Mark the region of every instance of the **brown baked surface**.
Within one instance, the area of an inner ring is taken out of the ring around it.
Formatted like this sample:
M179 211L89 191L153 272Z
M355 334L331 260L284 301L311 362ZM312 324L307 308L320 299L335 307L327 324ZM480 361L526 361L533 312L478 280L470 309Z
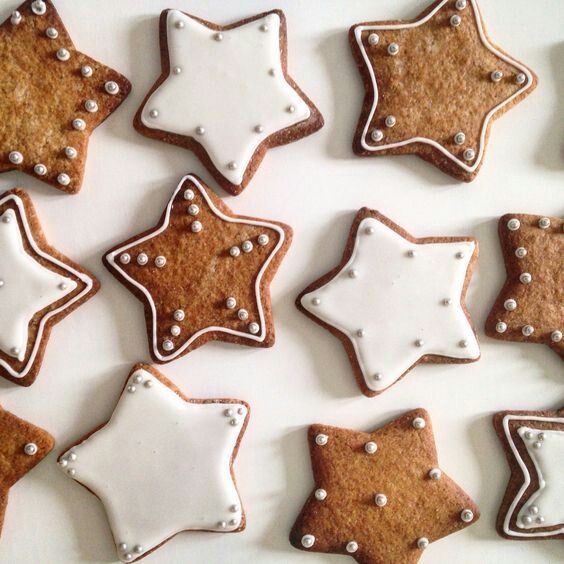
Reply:
M375 391L367 387L354 347L348 335L314 315L302 306L301 301L303 296L325 285L339 274L349 261L354 250L355 242L360 223L366 218L371 217L384 224L405 239L415 244L467 242L471 241L475 243L475 250L467 269L465 281L460 298L460 304L470 324L473 325L465 303L465 298L468 286L472 277L473 269L478 257L478 241L471 237L431 237L415 238L401 227L379 212L365 207L360 209L353 220L342 258L338 265L306 287L296 298L296 307L309 318L326 329L342 342L352 366L356 381L363 394L369 397L373 397L385 391L390 387L379 391ZM456 364L474 362L480 359L459 359L435 355L424 355L415 363L400 377L392 385L398 382L419 363L451 363Z
M504 418L509 415L531 417L564 418L564 408L557 411L508 411L497 413L493 418L494 427L503 447L510 470L510 475L507 487L497 516L496 527L500 536L510 540L535 540L564 539L564 533L558 532L544 536L526 536L522 537L509 535L504 531L504 522L512 504L524 483L524 476L505 434L503 423ZM516 431L521 427L526 426L539 431L548 430L556 430L564 432L564 423L540 421L534 421L525 419L520 421L510 421L508 425L510 433L520 457L524 463L531 477L531 481L521 496L509 521L509 531L524 533L528 530L521 528L517 525L517 517L519 512L531 496L539 487L539 475L523 441ZM549 527L535 527L534 532L548 533L552 531L562 530L562 524Z
M49 433L19 418L0 407L0 532L4 521L9 489L21 478L47 456L54 446L54 439ZM31 442L37 446L37 453L32 455L25 454L24 447Z
M168 228L157 236L127 249L131 259L129 264L119 266L126 274L146 288L153 298L157 314L156 333L159 352L164 356L172 353L163 349L164 340L172 340L175 351L199 331L208 327L219 327L247 333L249 325L254 322L260 325L258 307L255 295L255 281L265 262L279 243L280 235L272 228L224 221L214 213L191 179L188 176L174 198ZM259 347L271 347L274 343L274 326L272 316L269 285L291 242L292 232L290 227L279 222L267 221L283 230L285 239L265 270L260 283L261 304L264 314L266 334L262 342L220 331L209 331L198 336L176 359L213 339ZM107 252L103 262L116 278L138 297L144 303L150 353L155 362L164 362L155 355L152 343L153 333L153 314L147 296L111 265L107 255L152 233L164 223L166 209L156 226L115 246ZM251 217L236 215L198 178L193 176L202 187L216 208L227 216L243 220L262 221ZM241 252L238 257L229 256L231 246L240 246L245 241L251 241L254 249L249 253ZM147 266L140 266L135 259L141 253L145 253L149 259ZM162 268L155 267L154 261L157 256L164 256L167 264ZM194 233L190 229L193 221L199 221L203 227L202 232ZM227 297L235 297L238 305L231 310L226 307ZM187 316L181 321L174 320L174 311L182 309ZM186 189L193 189L194 199L187 202L183 195ZM197 205L200 211L194 216L187 213L188 205ZM260 234L266 234L270 240L263 247L257 241ZM248 310L248 320L240 320L238 316L239 308ZM181 334L176 337L170 334L173 325L181 327Z
M564 332L564 220L549 216L550 226L544 229L539 227L539 221L545 216L524 214L506 214L500 218L498 228L499 236L505 264L507 278L494 304L486 322L485 331L488 336L503 340L544 344L550 347L564 360L564 339L553 341L552 336L554 331ZM507 299L514 299L517 303L517 308L513 311L507 311L503 305ZM514 232L508 228L508 222L512 219L517 219L521 226ZM533 280L526 285L520 281L520 276L524 273L529 273ZM525 325L531 325L535 331L529 336L525 336L522 331ZM518 258L514 252L520 247L525 248L527 252L523 258ZM506 331L501 333L496 330L496 326L500 321L507 325Z
M232 398L212 399L195 399L187 397L175 384L154 367L144 363L137 363L131 369L124 383L120 396L123 392L133 374L138 370L142 369L148 372L155 378L175 392L180 398L189 403L197 404L216 403L223 403L227 404L234 403L240 403L246 407L247 413L242 423L240 432L230 460L230 473L236 490L241 500L237 485L233 465L239 450L240 445L248 425L251 409L249 404L242 400ZM104 427L111 420L109 420L98 426L81 438L68 446L59 455L58 462L61 461L65 453L69 451L72 447L77 446L85 441L92 435ZM166 539L152 549L145 552L139 557L135 558L130 562L136 562L141 560L159 548L178 534L184 531L179 531ZM246 527L246 515L243 507L241 504L241 519L239 528L232 530L219 533L221 534L242 532ZM80 482L80 477L76 481L96 497L98 497L95 492ZM119 445L116 445L116 456L119 456ZM217 531L207 531L206 532L214 533ZM117 544L120 540L114 539ZM193 532L194 528L189 530ZM154 487L158 487L157 483Z
M487 114L503 101L515 95L505 106L496 111L486 129L483 150L488 143L491 122L523 99L536 87L537 77L529 69L532 79L521 85L515 83L515 78L521 71L486 48L480 37L478 23L481 17L472 0L468 0L465 9L457 10L454 0L449 0L424 24L406 29L376 30L380 41L375 45L368 44L369 30L362 31L362 41L376 78L378 89L377 106L368 128L366 142L371 146L400 142L414 138L423 137L433 140L464 162L463 151L471 147L478 156L481 143L480 138ZM362 134L370 114L375 94L368 68L355 38L355 28L366 25L403 25L420 20L433 11L444 0L436 0L413 20L396 20L356 24L349 31L349 42L364 83L366 92L353 143L354 153L364 156L415 154L457 179L468 182L475 178L483 162L473 171L467 171L436 148L426 143L417 142L378 151L367 150L361 144ZM380 143L371 140L370 135L377 128L385 134ZM388 45L393 42L399 45L399 53L393 57L387 53ZM456 132L463 132L466 137L464 144L458 145L453 141ZM503 78L498 82L491 81L490 74L496 70L503 72ZM397 121L394 127L386 127L385 118L389 115L394 115ZM454 28L450 23L451 16L460 16L461 24ZM500 53L509 56L495 45ZM466 162L471 166L476 159Z
M439 468L430 417L424 409L417 409L404 415L371 433L360 432L322 425L310 426L308 437L315 487L290 532L290 543L299 549L325 553L348 554L361 564L404 564L417 562L424 551L416 545L422 536L432 542L466 527L479 518L479 510L470 498L443 472L437 481L428 476L430 469ZM309 549L302 547L302 537L307 534L315 536L315 544ZM472 510L474 516L471 522L465 523L460 516L464 509ZM387 496L387 505L377 506L374 496L380 492ZM368 441L376 442L377 448L375 454L368 454L364 447ZM328 443L322 446L315 443L317 434L328 435ZM325 489L327 496L323 501L316 500L315 491L319 488ZM413 428L414 418L422 418L426 422L423 429ZM349 554L345 547L352 541L358 543L358 551Z
M274 13L280 17L280 51L281 63L285 78L290 85L310 108L311 114L309 118L293 126L281 130L271 135L259 145L245 171L241 185L233 184L217 169L200 143L193 137L180 135L165 131L147 127L142 123L141 116L142 111L149 98L167 78L170 72L166 23L169 10L165 10L161 13L159 25L161 61L161 74L146 96L136 114L133 123L137 131L145 136L192 150L222 188L233 195L237 195L243 191L250 181L258 168L268 149L293 142L314 133L323 127L324 123L323 117L317 108L289 75L287 67L287 26L284 13L280 10L272 10L223 26L214 23L184 12L189 17L218 32L230 30L256 20L260 20L269 14Z
M5 368L0 365L0 375L13 383L23 386L30 386L35 380L39 372L52 327L96 294L100 286L99 282L90 272L78 265L47 243L31 199L23 189L17 188L0 194L0 201L8 195L12 194L20 198L24 204L25 212L35 243L41 250L77 271L89 277L92 281L92 289L80 299L49 319L45 324L36 356L33 365L25 377L19 378L11 376ZM0 358L11 366L14 370L21 371L27 363L38 335L39 324L47 313L60 307L85 290L86 286L85 282L75 275L54 264L35 252L24 233L22 239L26 252L44 267L74 281L77 285L76 289L62 298L35 314L28 327L28 338L26 356L22 362L0 350ZM12 200L0 205L0 216L8 209L13 209L16 214L21 233L23 233L23 225L19 210Z
M75 193L80 190L83 178L89 137L92 131L114 112L130 92L131 85L125 77L76 50L52 2L45 0L47 9L45 15L35 15L31 9L32 0L27 0L18 9L22 18L21 23L14 25L9 18L0 26L0 114L0 172L15 170L27 173L67 193ZM117 82L120 91L114 96L105 91L105 84L109 81ZM24 157L21 165L14 164L8 159L11 151L19 151ZM56 55L59 48L67 49L71 55L68 61L60 61ZM94 113L88 112L83 105L88 100L96 101L99 110ZM86 122L85 131L75 130L71 124L76 117ZM45 176L36 175L33 168L40 163L48 167ZM93 73L89 79L82 76L81 68L86 65L92 67ZM65 155L65 147L74 147L78 153L74 159ZM66 186L57 181L60 173L70 176L70 183ZM56 29L59 37L52 39L45 34L48 28Z

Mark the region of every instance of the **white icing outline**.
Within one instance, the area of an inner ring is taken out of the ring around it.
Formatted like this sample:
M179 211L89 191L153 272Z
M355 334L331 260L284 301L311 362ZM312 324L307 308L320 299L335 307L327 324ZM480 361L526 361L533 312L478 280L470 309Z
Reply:
M69 301L57 308L46 313L41 319L30 356L24 368L19 372L13 369L7 362L0 358L0 364L13 378L24 378L28 373L32 367L40 345L45 326L50 318L66 309L88 294L93 287L93 280L85 274L81 273L40 249L35 241L26 216L24 203L20 197L14 194L10 194L0 200L0 206L12 199L18 209L28 243L39 256L77 277L86 285L85 289Z
M152 232L107 254L106 259L119 274L144 294L150 306L152 314L152 343L154 356L162 361L168 362L177 357L197 339L203 334L214 331L224 332L228 334L253 340L262 343L266 337L266 326L261 298L260 287L263 275L270 263L285 242L285 234L283 229L277 225L266 222L234 218L223 214L214 204L197 178L192 175L186 175L180 181L166 207L163 223ZM157 339L157 314L154 301L149 291L142 285L127 274L121 267L120 263L115 260L120 254L129 249L157 236L168 228L173 203L178 193L187 181L191 182L217 217L224 221L234 223L251 225L272 229L279 234L278 242L261 268L257 276L255 284L255 290L261 330L260 334L256 335L224 327L212 326L201 329L192 335L184 344L168 355L161 355L158 348Z
M527 467L518 450L509 429L509 421L535 421L551 423L559 423L564 424L564 418L555 417L525 416L507 415L503 418L503 430L509 445L516 460L524 476L524 482L508 509L504 519L503 530L507 535L512 536L525 538L533 536L544 537L552 537L564 533L564 526L559 529L548 531L535 532L531 531L525 533L513 530L509 527L511 518L515 511L515 509L531 482L531 477ZM533 463L538 474L542 476L535 460L531 457Z
M485 149L485 138L489 123L495 113L532 86L534 78L528 68L497 49L490 43L483 29L480 10L475 0L469 0L472 6L476 21L478 32L483 45L496 56L519 70L526 75L527 81L522 88L518 89L515 93L489 111L484 120L479 143L479 151L472 166L468 165L453 154L435 140L424 137L415 137L399 142L376 146L368 144L366 140L371 121L375 114L378 102L378 88L375 74L362 41L362 32L376 30L394 30L418 27L431 19L450 0L444 0L422 19L402 24L374 25L358 25L354 30L356 41L367 67L371 80L374 92L374 100L360 139L363 149L370 151L378 151L400 147L414 143L424 143L432 146L441 152L465 171L470 173L475 172L482 161Z

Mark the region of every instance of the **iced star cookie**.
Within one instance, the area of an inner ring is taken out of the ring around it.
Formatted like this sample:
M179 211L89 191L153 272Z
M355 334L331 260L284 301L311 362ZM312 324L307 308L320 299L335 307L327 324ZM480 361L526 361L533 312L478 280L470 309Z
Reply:
M99 283L90 273L70 260L47 243L31 200L22 189L14 189L0 195L0 376L22 386L29 386L34 382L40 369L43 357L52 327L75 309L93 296L99 290Z
M349 555L362 564L404 564L417 562L431 543L473 524L479 517L479 510L466 493L439 467L430 418L425 410L417 408L371 433L360 432L322 425L314 425L309 428L308 438L315 488L307 500L290 533L290 541L293 546L304 551Z
M0 466L0 533L3 526L10 488L41 461L52 449L54 445L54 440L47 432L19 418L0 407L0 458L2 462Z
M268 149L295 141L313 133L323 127L323 119L319 111L288 74L286 21L283 12L275 10L257 15L226 26L221 26L175 10L164 10L160 18L160 34L162 73L143 102L134 120L135 128L144 135L192 150L223 188L234 195L239 194L249 183Z
M16 170L29 174L67 193L75 193L81 190L89 138L92 131L117 109L130 91L130 83L125 77L76 50L52 2L48 0L26 0L0 27L0 75L2 79L0 90L0 172Z
M457 179L468 182L476 178L483 161L492 122L534 90L538 79L532 71L491 43L487 35L476 0L437 0L415 19L355 24L349 32L350 45L366 89L364 101L353 143L354 153L364 156L415 154Z
M110 420L70 448L59 459L59 468L100 499L106 511L120 561L133 562L146 556L178 533L185 531L238 532L245 528L245 517L234 477L233 463L247 425L250 409L244 401L229 399L189 399L164 376L148 365L137 364L130 372L119 400Z
M235 215L197 176L189 175L180 180L157 226L118 244L105 255L104 262L114 276L144 303L150 352L154 362L165 363L180 357L211 340L218 340L258 347L271 347L274 343L274 330L270 300L269 285L290 244L292 229L284 224Z
M306 288L297 298L296 305L302 312L341 340L349 356L358 385L366 396L375 396L394 384L419 363L464 363L476 361L480 356L479 346L465 304L465 295L478 253L478 241L468 237L438 237L416 238L377 211L362 207L354 219L341 263Z
M500 535L511 540L527 540L564 539L564 409L557 411L508 411L499 413L494 416L494 426L503 446L511 472L508 485L497 517L497 530Z
M503 340L544 344L550 347L564 360L564 342L563 338L564 322L564 221L558 218L523 214L507 214L500 218L498 229L506 269L507 279L495 302L487 319L485 329L488 336Z

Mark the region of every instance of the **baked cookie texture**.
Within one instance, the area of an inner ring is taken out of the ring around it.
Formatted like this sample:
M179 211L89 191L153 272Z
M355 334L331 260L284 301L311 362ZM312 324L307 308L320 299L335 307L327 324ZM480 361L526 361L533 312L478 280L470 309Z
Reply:
M341 262L302 291L297 298L296 305L300 311L333 334L343 343L362 393L368 396L378 395L400 380L419 363L465 363L477 361L480 357L479 345L465 303L465 297L478 254L478 242L472 237L437 237L415 238L378 211L361 208L353 221Z
M353 143L353 151L360 156L375 156L415 154L458 180L468 182L474 179L482 166L492 122L531 93L537 85L537 77L530 69L510 56L491 42L486 32L476 0L437 0L412 20L396 20L356 24L350 29L349 39L353 55L362 77L366 92Z
M564 221L559 218L528 214L506 214L500 218L498 226L499 237L503 254L507 278L497 298L487 319L485 329L487 335L493 338L510 341L546 344L564 360Z
M80 190L83 179L89 138L94 129L116 110L130 92L131 85L125 77L82 53L77 51L51 0L27 0L0 27L0 117L0 172L18 170L45 182L64 192L74 194Z
M78 307L94 296L100 286L98 280L89 272L72 261L47 243L31 200L24 190L17 188L0 195L0 376L18 385L29 386L34 382L39 372L52 327Z
M169 380L154 368L141 363L134 366L127 378L117 405L110 420L94 430L64 452L58 459L60 469L100 499L106 511L119 559L123 562L135 562L145 557L182 531L239 532L245 528L245 515L235 481L233 466L249 418L250 408L246 402L234 399L192 399L187 397Z
M293 546L304 551L349 555L362 564L401 564L417 562L432 542L463 529L477 521L480 514L478 508L465 492L439 467L429 414L423 408L409 412L371 433L360 432L322 425L311 425L308 436L315 488L307 500L290 533L290 541Z
M502 537L512 540L535 540L564 539L564 488L562 484L564 453L564 408L556 411L505 411L496 414L493 419L494 426L503 447L510 470L509 482L497 518L497 531Z
M291 242L292 232L290 227L281 223L235 215L196 175L186 175L179 183L157 225L113 247L104 257L104 263L116 278L143 302L151 356L155 362L166 363L182 356L211 340L217 340L259 347L271 347L274 343L274 330L269 287L272 279Z
M0 407L0 456L2 463L0 467L0 533L3 526L8 499L9 489L48 455L54 446L54 440L49 433L19 418Z
M166 10L161 13L159 28L162 69L160 76L145 98L134 119L134 126L143 135L192 150L223 189L234 195L239 194L251 180L268 149L298 140L319 130L324 122L321 113L290 76L287 67L287 26L283 11L273 10L250 17L224 27L176 10Z

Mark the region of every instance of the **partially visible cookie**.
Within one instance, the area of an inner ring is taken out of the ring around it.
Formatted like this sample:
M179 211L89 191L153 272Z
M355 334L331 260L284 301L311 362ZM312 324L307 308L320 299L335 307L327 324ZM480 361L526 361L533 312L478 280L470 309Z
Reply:
M526 214L506 214L499 219L498 231L507 275L507 279L494 304L486 322L485 331L488 336L503 340L544 344L553 349L564 360L564 220L554 217L548 217Z
M99 284L95 277L48 244L29 196L20 188L0 194L0 376L22 386L29 386L34 382L40 369L51 328L75 309L91 298L99 290Z
M178 533L184 531L239 532L245 528L245 516L235 482L233 464L247 425L250 409L247 403L233 399L189 399L171 382L155 369L145 364L136 364L130 372L119 400L110 420L87 435L59 457L59 468L99 498L106 510L119 558L122 562L133 562L145 557Z
M463 363L477 361L480 356L479 346L465 304L465 295L478 254L478 242L470 237L436 237L416 238L377 211L362 207L354 219L340 264L307 287L296 299L298 309L341 340L349 357L358 385L366 396L375 396L394 384L419 363Z
M218 340L258 347L271 347L274 343L274 329L270 300L269 285L291 242L292 230L285 224L236 215L195 175L187 175L178 184L157 226L118 244L105 255L104 262L114 276L144 303L150 352L154 362L165 363L180 357L211 340Z
M92 131L117 109L130 92L131 86L128 80L120 74L76 50L68 33L51 0L26 0L0 27L0 121L0 172L15 170L27 173L67 193L75 193L81 190L89 138Z
M508 485L497 517L497 530L500 535L511 540L531 540L564 539L564 408L557 411L506 411L494 415L494 427L503 446L511 472Z
M315 487L297 519L290 534L290 541L294 547L306 551L349 555L362 564L404 564L417 562L430 543L467 527L479 519L479 510L466 493L439 468L430 417L424 409L417 409L404 415L371 433L359 432L322 425L310 426L308 436Z
M272 10L225 26L221 26L176 10L164 10L160 18L160 34L162 73L143 102L134 119L134 126L143 135L192 150L223 188L234 195L238 194L247 186L269 148L293 142L317 131L323 126L323 119L319 111L289 75L287 68L287 43L286 20L282 10Z
M436 0L414 19L363 23L352 26L349 35L350 45L365 86L366 93L353 143L354 153L363 156L415 154L457 179L468 182L475 178L482 164L492 122L533 91L538 79L532 71L497 47L488 38L476 0Z
M53 448L54 440L49 433L19 418L0 407L0 532L3 526L8 498L9 489L28 472L46 457Z

